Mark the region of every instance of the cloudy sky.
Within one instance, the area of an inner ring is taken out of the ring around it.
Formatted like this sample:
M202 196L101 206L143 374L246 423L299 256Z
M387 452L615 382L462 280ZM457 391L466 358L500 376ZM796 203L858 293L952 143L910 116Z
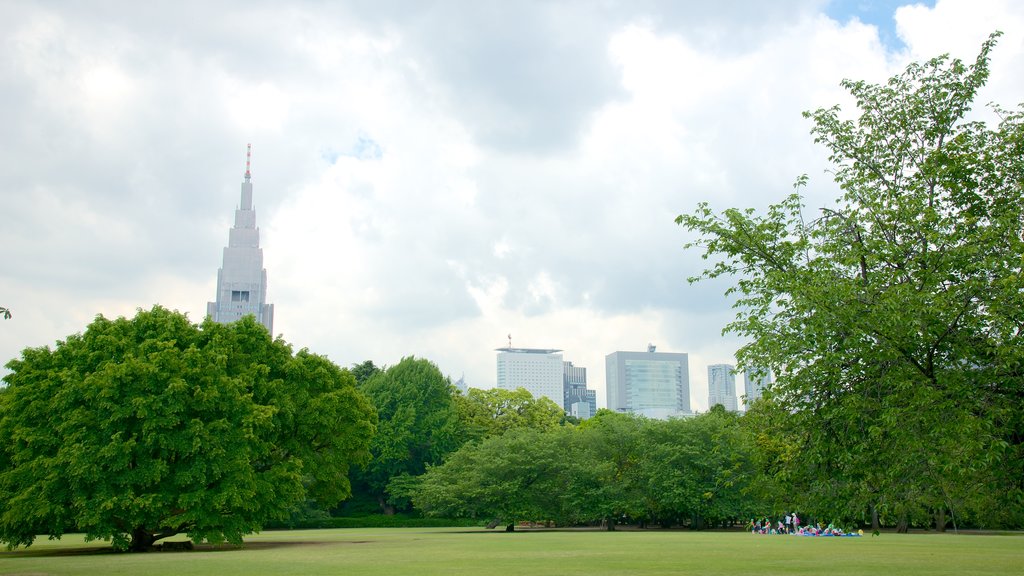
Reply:
M215 285L244 170L246 143L252 143L254 192L277 335L346 366L369 359L386 366L408 355L429 358L451 377L485 389L495 384L495 352L511 333L514 346L563 349L565 359L584 367L603 407L605 354L656 344L661 351L689 352L692 405L707 407L706 365L732 361L739 342L720 333L733 314L722 283L686 283L701 267L700 254L682 249L689 237L673 220L703 200L718 208L766 205L788 195L797 176L807 173L810 208L826 205L835 195L821 148L813 144L802 111L849 101L838 85L843 78L883 81L909 63L947 52L972 62L983 39L996 28L1005 33L992 57L992 79L977 101L1015 106L1024 99L1024 4L1015 0L937 0L911 6L899 1L754 0L719 2L637 0L553 1L43 2L6 0L0 3L0 300L15 316L0 323L0 362L80 331L98 314L115 318L158 303L201 320Z

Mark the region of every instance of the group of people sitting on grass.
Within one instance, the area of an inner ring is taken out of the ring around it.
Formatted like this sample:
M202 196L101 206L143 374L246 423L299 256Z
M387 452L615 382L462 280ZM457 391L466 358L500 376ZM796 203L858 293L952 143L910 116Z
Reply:
M783 519L779 519L774 522L769 518L759 519L751 519L746 527L754 534L769 534L773 535L782 534L809 536L861 536L863 531L847 532L832 524L822 527L820 523L802 526L799 518L796 513L789 514L787 513Z

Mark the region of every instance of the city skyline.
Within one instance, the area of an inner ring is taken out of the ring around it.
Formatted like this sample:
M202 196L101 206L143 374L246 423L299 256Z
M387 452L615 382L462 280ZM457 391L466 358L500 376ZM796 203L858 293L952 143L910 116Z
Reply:
M814 143L802 111L841 104L849 116L854 105L839 83L845 78L881 83L908 65L946 52L972 63L983 40L996 28L1004 33L992 52L990 82L979 92L971 119L997 120L983 102L1016 108L1024 88L1024 4L1009 1L829 2L814 0L704 4L661 1L601 4L572 2L510 3L286 3L44 3L14 0L0 4L0 117L6 132L0 144L3 268L0 274L0 302L14 317L0 322L0 363L82 331L99 313L111 319L159 304L201 322L217 289L215 275L238 196L240 149L252 141L260 235L274 316L273 334L346 367L369 360L382 367L412 355L432 360L446 374L482 389L496 385L493 354L511 332L517 343L559 348L586 373L601 406L606 400L605 354L642 348L647 341L689 354L691 410L707 410L706 365L733 362L742 339L721 332L736 316L725 293L735 278L688 284L707 263L674 219L706 200L715 210L750 207L759 210L788 196L797 177L807 173L806 217L813 218L837 196L824 149Z

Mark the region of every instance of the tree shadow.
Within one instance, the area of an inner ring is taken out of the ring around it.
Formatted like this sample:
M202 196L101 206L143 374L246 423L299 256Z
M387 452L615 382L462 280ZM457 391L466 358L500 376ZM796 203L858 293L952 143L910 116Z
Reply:
M109 545L99 546L85 546L46 548L24 548L13 550L0 550L0 558L34 558L57 557L72 557L115 554L186 554L265 550L310 546L319 546L337 544L365 544L371 541L258 541L244 543L240 546L229 544L196 544L192 550L171 550L153 549L142 552L120 551Z

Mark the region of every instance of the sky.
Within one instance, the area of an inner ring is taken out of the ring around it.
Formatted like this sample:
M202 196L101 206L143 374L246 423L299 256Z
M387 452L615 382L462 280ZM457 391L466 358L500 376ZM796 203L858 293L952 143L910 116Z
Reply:
M200 322L211 299L243 179L246 145L252 143L252 181L270 300L275 306L275 335L347 366L369 360L386 367L409 355L433 360L445 374L482 389L496 385L496 347L561 348L564 359L587 368L589 385L605 406L604 356L616 351L688 352L692 407L707 409L707 365L731 362L742 341L721 331L734 316L726 279L689 284L706 264L674 219L705 201L715 208L764 207L785 197L800 174L808 174L807 209L826 207L837 195L823 148L814 144L803 111L840 104L852 114L854 104L838 85L845 78L882 82L912 62L946 53L973 62L984 39L996 29L1005 32L991 56L991 79L976 101L976 115L985 120L989 101L1014 108L1024 97L1024 4L1015 0L853 1L816 0L697 2L644 0L460 1L122 1L48 2L2 0L0 14L0 303L14 314L0 325L0 363L82 331L99 314L112 319L160 304Z

